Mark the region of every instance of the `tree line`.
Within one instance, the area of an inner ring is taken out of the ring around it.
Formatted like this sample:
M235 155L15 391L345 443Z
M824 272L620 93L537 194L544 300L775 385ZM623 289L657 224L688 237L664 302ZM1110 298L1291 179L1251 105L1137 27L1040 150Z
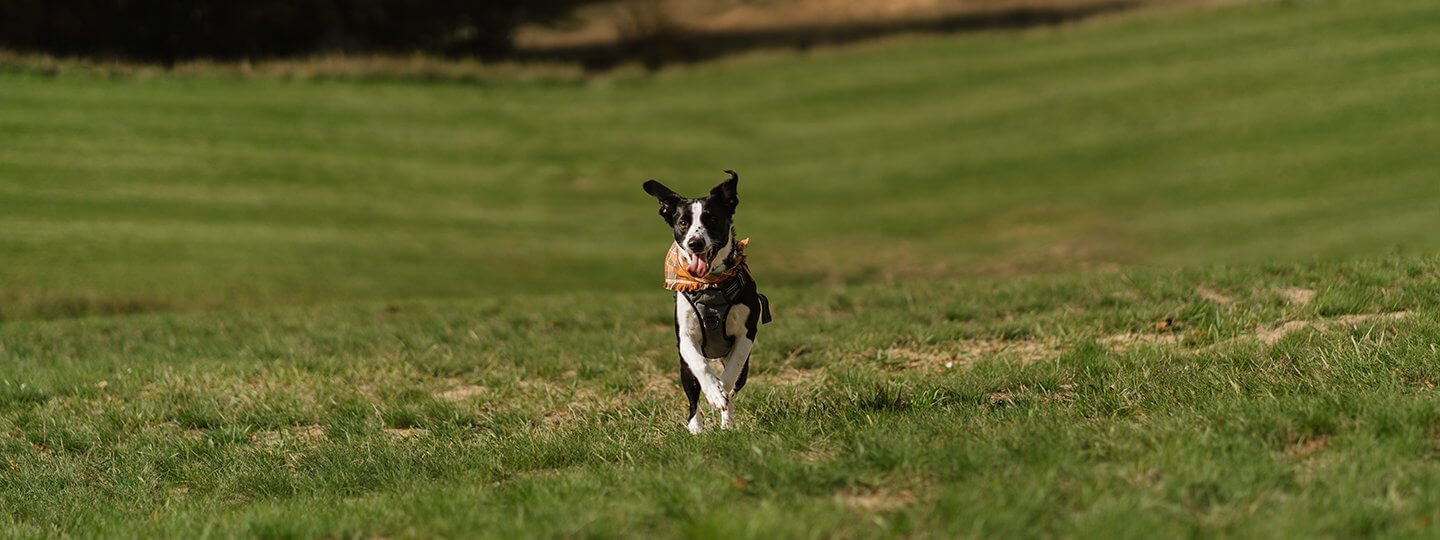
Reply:
M564 15L577 5L591 0L57 0L0 0L0 48L57 55L168 63L191 59L225 60L295 56L326 52L367 53L422 53L451 56L499 57L510 50L513 30L522 23L550 20Z

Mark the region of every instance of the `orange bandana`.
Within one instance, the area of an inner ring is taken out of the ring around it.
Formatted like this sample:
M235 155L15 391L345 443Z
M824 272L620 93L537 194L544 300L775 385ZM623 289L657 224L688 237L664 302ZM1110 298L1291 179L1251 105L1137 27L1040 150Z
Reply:
M744 266L744 248L748 245L749 239L747 238L736 242L733 264L719 275L706 275L697 277L690 274L686 268L685 259L678 244L672 244L665 260L664 288L674 291L683 292L689 292L706 289L726 281L738 274Z

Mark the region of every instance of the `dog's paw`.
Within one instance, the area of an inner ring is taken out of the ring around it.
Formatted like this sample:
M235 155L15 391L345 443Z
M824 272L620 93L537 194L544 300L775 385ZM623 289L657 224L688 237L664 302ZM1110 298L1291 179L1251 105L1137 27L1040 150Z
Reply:
M702 391L709 403L718 409L728 409L730 400L729 397L730 393L724 389L720 380L715 377L711 377L711 384L702 386Z
M704 393L708 402L716 408L722 410L729 409L730 401L726 393L717 389L716 390Z
M703 430L703 418L698 414L697 414L691 418L687 425L688 431L693 435L699 435Z
M727 408L721 410L721 416L720 425L721 429L727 430L732 428L731 411Z

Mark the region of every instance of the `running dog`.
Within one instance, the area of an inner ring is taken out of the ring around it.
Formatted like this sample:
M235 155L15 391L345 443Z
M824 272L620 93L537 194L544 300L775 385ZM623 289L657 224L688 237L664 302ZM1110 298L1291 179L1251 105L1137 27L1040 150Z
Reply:
M739 202L737 195L738 174L727 169L730 178L713 188L705 198L685 198L654 179L644 182L643 189L659 202L659 214L672 229L673 241L666 258L664 287L674 292L675 333L680 362L680 380L689 402L687 427L692 434L699 434L705 427L697 404L701 395L720 412L721 429L729 429L732 424L731 414L735 395L746 384L750 357L759 326L771 320L768 298L760 294L746 264L743 251L749 240L736 240L732 218ZM721 366L718 375L708 364L718 360Z

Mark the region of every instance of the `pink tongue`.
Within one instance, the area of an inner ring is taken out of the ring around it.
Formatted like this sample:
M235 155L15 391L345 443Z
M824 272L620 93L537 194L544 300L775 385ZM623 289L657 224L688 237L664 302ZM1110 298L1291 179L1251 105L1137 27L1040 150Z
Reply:
M691 261L686 270L694 277L703 277L708 271L708 264L701 256L695 255L691 255Z

